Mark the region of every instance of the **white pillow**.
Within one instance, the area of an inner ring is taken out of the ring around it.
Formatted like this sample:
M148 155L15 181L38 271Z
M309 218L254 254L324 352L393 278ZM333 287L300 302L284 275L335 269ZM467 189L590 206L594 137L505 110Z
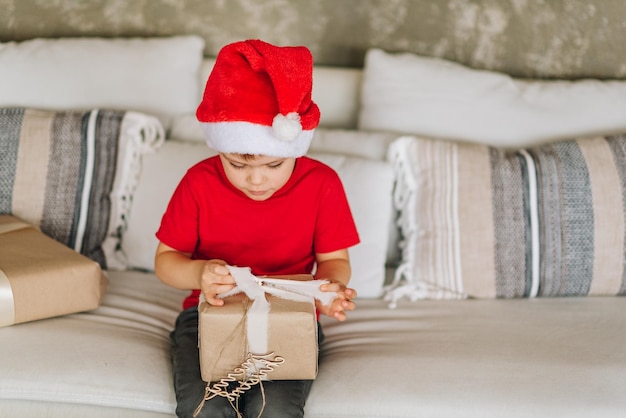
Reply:
M171 122L171 128L169 133L169 137L184 141L192 141L205 143L205 138L199 122L197 119L194 111L193 113L179 115L173 118Z
M313 70L313 81L312 98L319 107L321 112L320 126L330 128L335 128L354 129L357 124L360 91L362 82L362 70L353 68L338 68L315 66Z
M384 132L367 132L345 129L331 129L317 128L309 151L311 153L330 153L347 155L382 161L386 159L388 148L392 141L396 139L398 135L394 133Z
M158 242L155 236L168 203L176 187L188 169L198 162L216 153L203 143L167 140L158 152L143 156L142 171L139 178L133 200L132 211L128 220L128 227L122 242L122 251L125 255L127 267L154 271L154 256Z
M589 80L571 81L529 81L517 80L501 73L470 69L459 64L436 58L423 57L408 53L393 54L377 49L367 51L365 64L361 111L359 117L359 129L386 130L439 138L470 141L505 147L521 147L557 139L625 132L626 126L626 82Z
M318 159L334 168L342 179L361 238L361 243L350 249L351 261L353 274L351 284L357 291L360 297L379 297L382 293L392 208L392 186L393 180L392 169L389 163L354 157L328 154L312 154L311 157ZM154 235L159 226L162 215L176 186L189 167L214 153L204 143L168 140L157 153L144 156L142 173L134 197L134 201L126 232L122 244L122 250L126 255L128 267L153 270L154 253L158 242Z
M194 112L200 98L199 73L203 53L204 41L199 36L178 36L174 37L145 39L135 38L86 38L38 39L21 42L0 43L0 106L28 107L54 110L102 108L132 110L153 114L164 120L173 115Z
M392 205L393 171L391 165L387 162L340 155L309 153L312 158L319 160L336 170L342 181L361 240L360 244L349 249L352 271L351 286L356 289L359 297L366 298L374 298L382 296L385 277L385 269L392 214Z

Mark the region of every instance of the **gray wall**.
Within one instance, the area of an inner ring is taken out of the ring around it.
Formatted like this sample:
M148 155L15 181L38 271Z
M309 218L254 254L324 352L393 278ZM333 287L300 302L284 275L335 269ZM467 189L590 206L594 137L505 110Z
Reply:
M317 64L348 66L361 66L366 48L378 47L391 51L410 51L425 55L442 57L477 68L497 70L521 77L564 78L598 77L626 79L626 0L264 0L0 0L0 41L21 40L39 37L82 36L150 36L195 33L206 39L206 55L213 56L225 43L248 38L259 38L278 44L305 44L312 50Z

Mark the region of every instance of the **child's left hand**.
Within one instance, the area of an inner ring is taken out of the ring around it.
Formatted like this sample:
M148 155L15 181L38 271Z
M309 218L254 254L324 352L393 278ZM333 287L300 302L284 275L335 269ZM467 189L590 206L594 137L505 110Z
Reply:
M316 299L316 307L319 312L323 314L336 319L339 321L344 321L347 317L345 311L351 311L356 308L356 304L351 300L357 297L356 291L337 281L330 281L332 282L320 286L320 290L327 292L337 292L337 297L332 302L326 305L322 305L320 301Z

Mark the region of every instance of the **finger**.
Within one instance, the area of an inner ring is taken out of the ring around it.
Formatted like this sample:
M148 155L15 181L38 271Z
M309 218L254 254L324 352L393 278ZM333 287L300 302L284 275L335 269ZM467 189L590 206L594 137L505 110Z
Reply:
M221 306L225 302L220 298L217 297L222 294L223 294L231 290L236 286L233 284L214 284L209 288L209 292L205 293L205 298L212 304ZM219 301L217 304L212 302L217 302L215 301Z
M230 276L229 271L225 266L221 265L215 265L213 268L213 272L216 274L223 276Z
M208 303L213 306L223 306L224 304L225 303L223 299L220 299L216 297L217 295L210 296L212 295L210 295L205 293L205 298L207 302Z
M337 292L341 290L342 288L342 286L340 284L336 283L329 283L322 285L320 288L320 290L327 292Z
M353 299L357 297L357 293L355 289L351 288L346 288L345 293L347 298L349 299Z
M230 275L225 275L223 276L218 276L214 282L215 284L220 285L232 285L234 288L235 282L234 278Z
M342 302L342 308L345 310L353 310L356 308L356 304L354 302L347 300L346 300Z
M213 290L214 290L216 295L219 295L227 292L233 289L235 285L226 283L227 284L217 284L213 286Z
M344 321L347 317L347 315L342 311L338 311L334 313L334 318L339 321Z

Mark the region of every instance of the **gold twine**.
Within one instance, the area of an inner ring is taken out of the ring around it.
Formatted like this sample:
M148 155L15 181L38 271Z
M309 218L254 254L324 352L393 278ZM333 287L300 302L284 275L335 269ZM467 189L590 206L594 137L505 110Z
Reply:
M274 352L262 355L254 354L247 352L245 361L228 373L226 377L219 380L212 384L208 382L205 388L205 395L194 412L193 417L197 417L204 406L205 402L218 396L226 398L236 413L238 418L243 418L238 408L238 402L241 395L259 383L262 396L262 406L257 418L260 418L264 410L266 403L265 393L262 380L267 377L267 374L286 361L280 356L270 357L274 356ZM249 304L249 300L244 300L244 313L241 319L231 334L217 354L216 358L219 359L224 349L234 340L234 336L243 328L245 329ZM228 390L229 384L236 382L240 383L232 391ZM247 345L247 336L244 331L244 345ZM253 373L249 374L248 370L253 370Z
M237 414L238 418L241 418L237 403L241 395L259 383L261 389L263 401L262 407L258 417L262 415L266 403L264 390L262 381L268 374L285 361L284 357L276 356L275 357L273 352L263 355L259 355L248 353L245 361L240 365L227 374L227 376L212 384L209 381L205 389L205 395L193 414L196 418L203 407L205 402L217 396L221 396L227 399ZM240 383L233 390L228 390L229 384L236 382ZM248 375L247 370L254 370L254 373Z

